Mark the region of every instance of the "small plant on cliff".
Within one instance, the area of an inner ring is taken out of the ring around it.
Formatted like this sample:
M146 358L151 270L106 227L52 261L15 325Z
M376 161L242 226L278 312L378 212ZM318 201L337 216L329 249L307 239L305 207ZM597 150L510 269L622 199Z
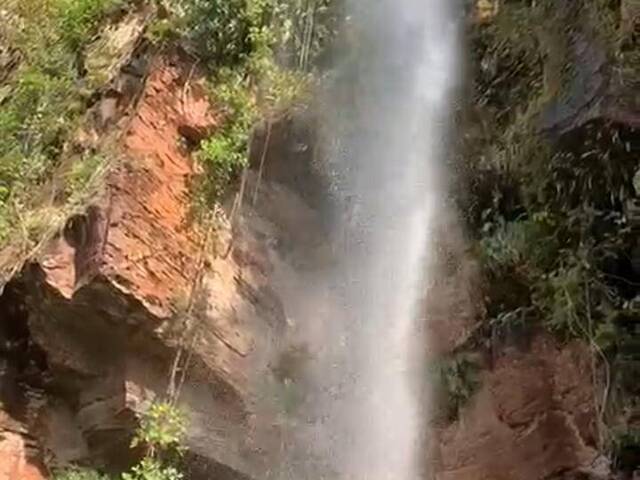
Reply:
M158 402L153 404L144 414L141 419L140 424L132 443L132 448L141 447L145 448L145 457L127 473L122 476L122 480L180 480L184 477L177 465L180 457L184 452L183 442L186 434L187 424L186 415L170 402Z
M158 460L147 457L142 460L139 464L133 467L130 473L124 473L121 480L181 480L185 477L176 467L164 464Z
M176 407L167 402L159 402L153 404L144 414L141 419L139 427L132 443L132 447L144 446L150 456L157 456L172 452L182 452L182 443L186 434L187 422L185 414Z
M258 107L245 78L230 70L226 70L219 75L219 84L213 88L212 96L226 114L225 122L222 128L211 137L202 142L197 158L206 169L207 173L200 185L201 198L205 204L211 199L216 200L222 196L236 174L247 165L250 133L252 127L259 117Z
M479 377L478 378L480 368L478 364L469 357L462 355L457 355L452 358L447 359L443 359L436 363L433 369L436 392L439 399L440 411L445 414L447 421L454 421L458 416L460 411L474 395L480 386Z
M94 470L89 469L75 468L70 468L72 469L67 469L54 473L53 480L109 480L108 477Z
M183 445L187 427L187 420L185 414L171 403L167 402L156 402L143 414L130 448L144 448L144 457L130 471L122 474L118 479L123 480L182 480L184 476L179 467L180 459L185 450ZM111 478L91 469L72 467L54 473L53 480L111 480Z

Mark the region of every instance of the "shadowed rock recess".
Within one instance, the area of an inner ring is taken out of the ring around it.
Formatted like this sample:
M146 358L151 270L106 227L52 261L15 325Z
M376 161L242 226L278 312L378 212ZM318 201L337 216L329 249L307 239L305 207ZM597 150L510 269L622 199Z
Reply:
M213 104L200 62L177 45L154 46L142 36L153 14L142 6L102 32L87 49L86 80L97 89L82 126L72 141L74 148L102 152L111 159L103 184L82 212L72 216L58 233L3 286L0 293L0 480L46 480L58 467L81 465L119 474L139 459L129 446L140 415L153 401L179 389L179 402L189 418L184 465L188 480L257 480L270 478L283 458L296 458L294 424L308 420L286 415L281 393L313 369L314 354L337 346L295 344L296 320L288 312L310 310L285 301L337 258L328 215L333 199L317 161L324 151L314 113L294 111L253 132L249 168L243 176L243 208L226 201L209 226L193 221L193 183L201 171L194 154L195 147L224 124L223 106ZM493 29L512 8L528 12L539 2L477 0L468 19L468 83L462 94L451 172L452 202L442 208L433 232L436 251L421 307L426 361L441 373L444 386L435 384L424 457L430 479L447 480L637 479L640 471L640 411L638 407L638 311L629 306L640 297L637 253L638 191L611 207L619 216L595 221L555 252L558 257L611 236L621 240L614 253L597 265L607 294L620 294L592 315L630 333L608 351L590 337L560 333L539 317L537 292L517 265L501 277L489 268L482 250L488 226L535 218L530 202L546 202L557 218L576 210L584 197L601 195L598 174L587 192L572 190L557 202L547 185L533 192L534 177L511 178L531 169L528 155L515 170L502 164L522 131L544 141L571 172L580 170L590 148L605 148L628 175L615 186L628 192L637 187L640 108L637 59L640 35L640 8L637 1L592 2L614 11L615 46L580 6L590 1L559 0L544 10L548 22L534 26L535 54L504 52L508 42L530 41L512 32L503 39ZM340 302L318 306L318 320L304 326L321 339ZM0 87L21 58L0 44ZM506 311L517 312L525 322L499 323ZM550 239L529 242L525 257ZM514 17L529 29L539 17ZM556 236L573 236L572 224ZM489 167L496 151L506 155ZM624 146L614 152L614 135Z

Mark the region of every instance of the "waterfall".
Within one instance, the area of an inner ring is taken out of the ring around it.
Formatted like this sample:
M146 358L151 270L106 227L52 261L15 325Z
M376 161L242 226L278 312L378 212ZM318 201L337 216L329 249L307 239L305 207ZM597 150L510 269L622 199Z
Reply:
M318 343L314 412L306 419L305 453L307 466L290 478L333 478L363 480L414 480L425 476L425 427L429 406L424 349L428 341L419 313L429 274L427 267L432 249L430 230L444 196L442 167L454 88L457 78L457 37L455 0L349 0L345 37L351 36L337 61L335 86L321 102L329 106L324 125L337 146L327 161L334 183L337 208L336 237L338 265L309 280L295 315L314 325L322 321L326 326L322 339L311 334L310 341ZM330 314L318 311L320 291L327 291L337 305ZM331 474L312 469L310 459L320 457L331 466Z
M426 269L431 252L430 229L443 195L441 167L455 72L456 34L451 0L386 0L371 2L353 0L353 16L367 44L365 54L359 61L361 70L353 76L358 85L354 91L356 101L359 106L345 140L349 146L341 160L348 165L345 186L354 199L356 214L347 230L351 235L344 252L345 309L352 355L348 369L354 379L346 407L349 412L348 428L351 441L338 468L347 478L366 479L413 480L423 475L426 450L423 440L424 423L428 416L428 397L422 394L427 371L421 351L428 339L420 325L418 311L429 273Z

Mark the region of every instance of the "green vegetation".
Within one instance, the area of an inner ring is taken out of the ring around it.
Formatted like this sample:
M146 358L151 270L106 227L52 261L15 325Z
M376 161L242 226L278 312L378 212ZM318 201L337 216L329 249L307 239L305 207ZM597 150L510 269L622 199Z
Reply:
M106 15L123 3L118 0L10 0L4 3L0 20L0 49L8 52L7 69L0 74L0 249L17 236L22 238L25 248L29 250L39 235L20 235L35 228L25 228L25 223L41 222L40 232L54 226L59 219L65 217L59 210L66 205L80 202L82 192L90 186L98 166L97 157L86 158L82 155L65 159L67 145L80 124L90 92L85 90L79 64L79 49L88 41ZM64 159L71 168L70 181L59 188L50 181L63 166Z
M179 469L179 460L184 451L183 445L187 427L187 421L184 413L168 402L158 402L153 404L141 418L140 424L132 443L132 448L140 446L144 448L145 454L142 460L129 473L122 474L122 480L181 480L183 476Z
M86 469L75 468L71 468L55 473L52 480L109 480L108 477L99 473L94 470Z
M185 414L169 403L165 402L153 403L142 417L139 427L132 443L132 447L145 446L150 457L156 457L158 454L181 450L181 444L186 433L187 425Z
M563 114L589 94L576 88L574 80L586 60L576 58L575 34L582 29L611 62L610 76L621 81L617 87L624 93L626 77L618 74L630 65L616 18L619 13L614 2L585 0L574 8L572 17L563 16L554 2L504 2L493 22L474 27L472 51L477 68L473 102L474 112L467 121L473 134L462 139L460 146L460 162L465 165L471 196L461 202L486 276L487 321L477 334L484 337L478 345L490 343L501 330L522 332L542 329L553 333L561 340L583 339L592 349L597 362L593 374L602 392L597 395L598 422L614 425L635 409L628 404L637 393L640 375L635 329L640 323L640 252L636 238L640 224L636 206L640 193L634 185L639 163L630 148L638 134L622 125L599 118L570 127L562 132L543 132L541 126L553 115L552 104L565 101ZM603 448L617 449L615 437L602 431ZM631 437L625 436L625 451L634 450L628 446Z
M433 370L437 402L443 409L441 412L448 421L452 421L457 418L461 410L475 394L480 385L479 378L480 366L470 357L462 354L458 354L450 358L442 359L435 364Z
M139 427L132 443L131 448L143 447L145 453L142 459L128 472L122 474L120 480L181 480L185 477L180 470L180 458L184 452L184 439L186 434L187 422L185 415L178 408L167 402L155 402L142 416ZM94 470L75 468L70 468L54 474L53 480L110 480L110 478Z
M0 251L11 241L25 257L32 254L43 235L56 230L72 208L82 207L87 191L98 186L98 177L110 160L107 156L75 151L74 142L87 109L95 99L96 89L100 87L86 70L88 54L99 30L136 3L128 0L8 0L0 13L0 140ZM258 124L269 124L304 103L317 77L323 54L334 37L339 17L340 0L172 0L158 3L158 13L146 36L160 48L181 45L197 58L197 67L208 75L212 98L223 115L223 123L213 136L202 141L195 154L205 170L196 183L194 203L207 216L216 202L224 196L247 164L253 129Z
M191 0L183 4L176 29L191 42L192 48L206 69L212 72L210 80L212 98L225 114L224 125L211 137L203 141L197 155L206 172L201 179L196 200L200 207L207 207L222 197L242 169L247 166L252 131L257 122L269 123L304 102L314 81L314 66L335 32L336 17L331 0L300 1L268 0Z
M485 129L481 137L473 138L473 145L463 145L461 150L472 180L473 199L470 205L465 205L469 222L476 234L479 253L492 284L501 290L509 284L523 286L521 293L489 306L492 319L526 307L535 312L539 320L553 330L580 336L587 330L576 327L575 320L587 317L586 293L591 293L590 302L602 300L604 258L617 253L621 238L619 233L625 234L622 206L633 193L630 181L633 175L628 158L624 157L619 132L604 125L594 140L576 139L577 144L551 144L539 130L540 115L550 99L557 99L558 88L543 77L555 70L556 56L564 64L570 63L563 41L569 34L559 29L552 16L545 26L536 21L550 7L545 3L513 2L503 6L497 18L487 26L479 27L474 35L476 64L492 64L478 72L475 103L493 127ZM598 321L605 321L602 310L591 304L591 312ZM595 226L611 230L599 236L592 235ZM560 52L551 56L549 42L556 39L554 48ZM506 296L494 291L490 298L503 300ZM609 160L616 154L621 160L617 165Z

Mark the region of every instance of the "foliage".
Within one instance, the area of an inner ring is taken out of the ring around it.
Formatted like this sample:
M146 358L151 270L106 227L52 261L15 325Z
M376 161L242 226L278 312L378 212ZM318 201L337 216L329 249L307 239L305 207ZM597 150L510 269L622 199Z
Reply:
M175 466L168 466L155 459L147 457L142 460L139 464L133 467L130 473L124 473L122 476L122 480L181 480L185 477Z
M552 330L578 336L604 330L613 309L622 305L620 294L607 285L610 265L630 245L625 206L634 195L633 180L636 162L625 145L624 132L614 126L592 123L552 144L538 130L538 120L550 92L542 88L543 74L538 65L544 60L548 69L555 69L549 48L562 49L571 26L558 24L562 16L555 13L553 1L552 2L513 2L503 5L494 22L478 28L475 36L477 61L484 64L479 73L475 103L481 110L493 112L493 118L500 120L479 139L480 147L473 150L482 161L469 168L482 173L481 181L492 182L492 186L475 186L474 191L486 196L477 202L483 209L473 224L479 226L478 249L493 286L505 289L514 278L525 284L525 300L521 296L518 305L507 305L511 310L497 312L495 318L516 318L510 314L523 308ZM508 103L494 95L497 85L507 97L514 96ZM595 324L593 329L582 328L589 315ZM498 291L491 290L488 298L502 298ZM550 19L545 25L540 23L541 13ZM584 11L589 12L593 2L585 2ZM567 63L567 56L560 52L559 61ZM532 63L518 66L527 57ZM520 58L515 66L508 58ZM600 19L606 23L610 17Z
M132 467L130 471L122 474L121 480L182 480L185 476L179 471L177 459L184 450L183 444L187 426L186 416L178 408L167 402L155 402L143 415L131 445L132 449L141 446L145 448L145 454L139 463ZM110 477L101 474L94 470L75 467L54 473L53 480L110 480Z
M89 469L71 468L72 469L67 469L54 473L53 480L109 480L108 477L94 470Z
M563 261L561 266L547 274L543 274L536 285L533 295L533 302L541 313L545 325L550 331L565 333L572 337L589 338L590 332L586 331L587 327L586 283L589 277L586 266L577 259L569 257L568 261Z
M132 449L139 446L144 447L146 453L142 460L127 473L123 474L122 480L181 480L183 475L178 468L178 460L185 450L183 444L187 429L187 420L185 414L170 402L160 401L152 404L142 416L139 426L132 442Z
M312 83L311 71L316 61L335 33L337 19L330 0L292 1L274 0L186 0L173 3L175 29L188 40L204 67L211 72L212 97L225 114L224 125L211 137L203 141L197 155L205 170L197 188L196 203L205 208L221 198L242 169L247 166L252 128L261 120L267 122L303 101ZM157 28L166 37L167 21Z
M640 461L640 430L628 427L614 433L613 442L613 455L616 467L621 470L631 473L638 465Z
M106 162L106 158L100 154L90 154L76 160L72 165L66 176L65 182L66 192L70 198L75 192L82 192L90 185L95 175L101 171Z
M56 9L59 13L60 17L60 26L63 38L70 47L75 49L81 47L83 43L87 41L101 20L107 13L125 4L125 0L56 0Z
M637 327L640 322L640 248L636 242L640 219L637 206L640 192L633 186L638 164L630 145L638 140L636 131L601 118L558 128L551 134L539 130L548 107L574 101L567 93L573 86L572 44L577 30L602 45L612 63L613 76L620 75L622 92L629 78L623 73L632 66L619 27L619 2L592 0L566 4L573 16L564 13L556 2L503 1L495 21L475 27L473 55L477 68L474 97L474 134L460 141L471 186L469 225L487 278L485 289L487 321L479 330L480 345L492 344L497 328L524 327L529 331L542 328L556 335L559 340L582 339L594 351L594 382L602 381L602 391L597 393L599 406L598 421L618 422L628 405L612 398L636 395L639 375ZM637 439L626 434L614 439L611 449L637 458ZM602 447L606 435L600 431Z
M451 358L443 359L436 363L433 370L435 379L436 391L439 397L439 404L443 407L446 414L446 418L451 421L456 419L461 409L465 406L475 393L479 387L479 365L469 357L461 354L459 354Z
M184 0L173 2L176 28L190 41L199 58L214 69L241 67L257 56L270 56L275 48L279 56L284 57L282 64L287 68L295 67L305 69L314 63L334 37L338 25L334 5L339 3L335 0Z
M529 6L521 2L501 5L498 16L494 20L473 33L472 38L474 45L472 52L477 69L475 77L476 89L474 102L479 105L491 105L491 113L494 121L501 126L507 125L514 116L521 114L530 100L540 94L543 85L542 70L543 55L541 51L538 31L543 14L538 6Z
M526 268L528 274L533 274L534 270L544 269L552 265L557 260L558 250L558 240L556 236L554 220L548 214L540 213L529 219L517 219L509 222L499 216L495 221L485 223L480 241L480 249L483 256L483 261L487 268L496 274L512 268ZM536 243L540 247L531 251L531 243Z
M217 101L223 108L226 114L226 121L224 126L211 137L202 142L197 157L206 170L206 174L199 186L200 199L206 204L210 201L221 198L237 172L248 164L248 158L249 140L251 129L258 116L258 110L255 99L242 76L226 70L220 85L215 89L214 94Z
M167 402L158 402L153 404L143 415L138 429L132 443L132 448L141 445L147 447L152 457L158 452L165 452L173 450L180 450L183 441L186 434L187 422L185 415L178 408Z
M14 68L5 75L4 84L0 83L0 204L0 247L19 228L19 215L28 215L28 211L43 201L32 193L50 180L60 166L66 144L78 125L85 108L86 100L81 72L78 66L78 49L91 38L99 23L110 10L124 2L119 0L8 0L0 13L0 43L17 58ZM79 178L80 171L73 166L74 173L70 175L71 182L63 188L62 194L69 197L87 184Z

